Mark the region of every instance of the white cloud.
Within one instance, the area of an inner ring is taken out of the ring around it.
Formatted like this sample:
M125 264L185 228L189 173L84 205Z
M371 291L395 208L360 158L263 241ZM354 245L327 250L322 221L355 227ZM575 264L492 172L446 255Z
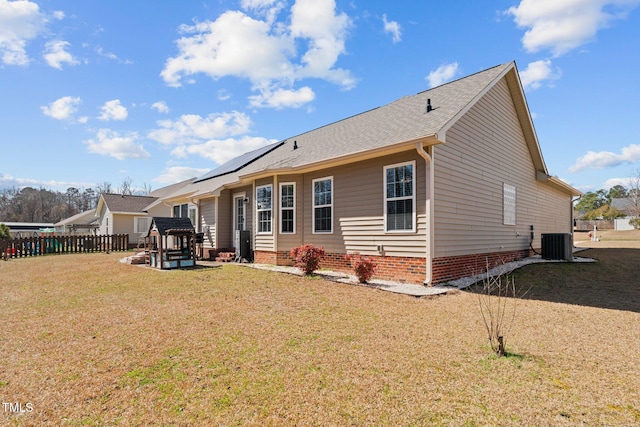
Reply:
M101 129L97 131L95 138L84 141L88 146L89 152L112 157L122 161L131 158L137 158L146 159L152 157L141 144L135 143L140 137L134 132L127 133L122 135L115 131L108 129Z
M252 123L249 117L243 113L235 111L230 113L212 114L206 117L196 115L183 115L177 120L161 120L156 123L161 127L152 131L148 135L148 137L163 144L175 144L180 145L201 143L206 140L220 138L247 133Z
M296 0L291 10L291 34L294 38L306 39L308 43L308 48L301 59L304 66L298 70L297 75L301 77L312 77L325 79L349 89L355 86L355 80L347 70L333 68L339 55L346 53L345 44L348 31L352 24L351 20L345 13L337 14L335 0Z
M26 65L30 61L25 48L29 41L35 39L44 31L46 22L46 17L40 12L38 4L30 1L14 1L0 0L0 52L2 63L10 65Z
M133 62L129 60L125 60L121 59L114 53L106 51L101 46L97 46L93 49L98 55L112 60L118 61L119 63L126 64L132 64Z
M383 16L384 32L392 34L392 39L395 44L401 41L401 28L399 24L395 21L388 21L386 13Z
M225 101L231 98L231 94L225 89L219 89L217 93L217 99L221 101Z
M77 107L81 104L81 99L78 97L65 96L54 101L47 106L40 107L44 115L51 117L58 120L65 120L74 121L74 115L78 109ZM86 117L82 117L76 120L82 123L86 123L87 119Z
M58 188L62 190L69 187L84 188L94 187L95 183L67 181L45 180L39 180L31 178L22 178L16 177L6 174L0 174L0 188L6 188L15 187L19 188L30 187Z
M156 102L151 105L151 108L157 110L158 112L167 114L170 111L168 106L167 105L164 101L159 101L157 102Z
M626 147L623 147L620 153L616 153L605 151L596 152L592 151L588 151L585 155L577 159L575 164L569 168L569 172L576 172L587 169L600 169L618 166L623 164L640 162L640 145L636 144L632 144Z
M459 66L457 62L453 62L455 63L444 64L439 67L435 70L430 72L426 79L428 81L430 88L438 86L451 80L458 74L458 68Z
M201 176L210 171L210 169L197 168L182 166L172 166L164 169L159 176L153 179L153 181L163 184L169 185L175 183L187 180L188 179L197 177Z
M608 189L609 189L617 185L620 185L626 188L628 188L632 183L631 184L631 179L632 178L629 177L625 178L611 178L606 181L605 182L603 187L601 188Z
M335 0L297 0L291 8L290 19L276 22L275 17L285 3L279 1L257 0L245 0L240 3L248 12L228 11L219 16L216 20L181 26L180 30L183 35L176 43L179 51L178 55L167 60L160 75L169 86L181 86L187 77L202 73L216 80L225 76L233 76L249 80L253 90L260 93L261 105L276 105L280 108L288 106L278 101L270 101L266 98L269 94L282 95L281 89L294 93L305 93L294 88L295 82L307 78L320 78L350 90L356 82L348 70L335 68L338 57L346 52L345 41L352 22L345 13L337 14ZM248 15L249 11L259 11L257 19ZM294 106L299 106L299 97L291 97ZM268 8L267 18L262 18ZM262 88L271 88L267 92Z
M62 40L54 40L46 43L45 48L45 52L44 57L49 66L58 69L62 70L62 64L67 63L70 65L77 65L78 61L68 52L64 49L71 44L67 42Z
M213 161L218 164L222 164L242 154L262 147L278 141L259 137L252 137L246 136L239 139L230 138L223 140L210 140L200 144L184 145L175 148L171 153L178 157L183 158L189 155L196 155Z
M256 13L259 17L264 17L266 21L270 24L274 22L278 14L286 5L286 1L276 0L241 0L240 5L244 10Z
M274 90L266 89L261 90L259 95L250 96L249 99L251 107L268 107L277 109L281 109L286 107L293 108L301 107L315 99L315 94L311 88L305 86L297 90L291 90L279 88Z
M613 20L625 18L629 11L639 4L639 0L521 0L520 5L509 8L506 13L513 16L516 23L519 27L527 29L522 39L523 46L529 53L549 49L554 56L560 56L572 50L593 40L599 30L608 26Z
M124 120L128 117L128 112L126 108L122 106L119 99L108 101L101 107L101 113L98 119L103 121L118 120Z
M560 78L560 74L558 71L554 72L552 68L552 64L551 60L539 60L528 64L527 68L519 73L522 84L525 90L530 89L536 89L540 87L544 81L551 81Z

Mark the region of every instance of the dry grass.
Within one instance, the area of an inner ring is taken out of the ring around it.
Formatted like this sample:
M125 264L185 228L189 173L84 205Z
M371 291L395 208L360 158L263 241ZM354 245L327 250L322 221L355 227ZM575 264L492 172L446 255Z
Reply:
M34 411L20 415L0 412L0 424L33 425L547 425L630 425L640 423L640 364L640 290L634 276L640 264L638 251L611 252L597 248L584 255L601 259L598 264L530 265L517 274L516 281L536 283L527 300L518 301L517 319L508 340L509 358L492 357L474 294L462 292L431 299L418 299L371 289L232 266L181 271L159 272L117 263L118 254L66 255L0 262L0 322L0 397L3 402L31 403Z

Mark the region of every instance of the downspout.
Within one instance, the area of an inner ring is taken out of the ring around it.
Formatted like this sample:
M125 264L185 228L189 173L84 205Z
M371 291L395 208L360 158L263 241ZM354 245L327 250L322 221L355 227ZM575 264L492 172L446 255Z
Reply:
M434 227L434 206L433 202L434 192L434 177L433 158L424 148L421 142L415 143L418 154L425 160L425 165L428 172L426 174L426 201L425 212L427 216L426 227L425 247L426 261L426 275L424 285L429 286L432 284L432 255L434 251L434 242L432 236L432 231Z

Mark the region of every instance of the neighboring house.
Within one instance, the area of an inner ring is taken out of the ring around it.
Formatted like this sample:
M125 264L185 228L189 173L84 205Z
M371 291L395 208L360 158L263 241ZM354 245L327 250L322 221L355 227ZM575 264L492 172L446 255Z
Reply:
M57 233L78 233L82 234L94 232L99 228L99 224L95 215L96 209L91 209L72 216L54 224L55 229Z
M159 199L156 197L102 193L99 198L96 209L96 215L100 226L98 232L103 235L120 234L128 234L130 243L135 243L139 237L144 237L147 233L153 216L158 216L162 217L171 216L171 207L163 203L156 203Z
M490 264L524 257L540 247L541 233L572 233L572 197L582 194L557 178L550 176L542 156L515 63L511 62L489 69L299 135L245 155L226 164L162 199L182 215L192 209L197 218L196 230L205 233L205 247L218 248L236 247L236 230L251 230L255 262L291 266L290 249L306 243L323 246L328 254L321 265L335 270L352 271L344 255L356 252L372 257L379 267L375 277L413 282L437 283L477 273Z
M610 206L624 213L626 217L622 218L618 218L614 220L614 226L615 230L632 230L635 228L628 222L631 219L640 217L640 199L632 197L628 197L626 198L612 198Z
M624 213L627 218L635 218L640 216L640 201L638 198L629 197L625 198L612 198L610 206Z
M95 232L102 235L119 234L129 234L131 243L135 243L140 238L147 234L153 216L172 217L173 207L163 202L161 198L173 193L192 182L193 178L181 182L157 189L144 196L104 193L100 195L95 209L83 212L63 220L55 224L56 232L79 233Z

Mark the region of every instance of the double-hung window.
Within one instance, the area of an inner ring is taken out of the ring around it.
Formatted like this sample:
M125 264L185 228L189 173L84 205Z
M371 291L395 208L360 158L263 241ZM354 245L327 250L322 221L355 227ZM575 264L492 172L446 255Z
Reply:
M280 233L287 234L295 234L295 183L280 183Z
M325 178L317 179L313 180L313 233L333 233L333 194L332 177L327 177Z
M262 186L256 187L256 200L257 222L258 233L271 233L272 229L272 185L266 185Z
M384 169L385 201L384 211L385 217L385 228L387 232L398 232L415 231L415 161L387 166Z

